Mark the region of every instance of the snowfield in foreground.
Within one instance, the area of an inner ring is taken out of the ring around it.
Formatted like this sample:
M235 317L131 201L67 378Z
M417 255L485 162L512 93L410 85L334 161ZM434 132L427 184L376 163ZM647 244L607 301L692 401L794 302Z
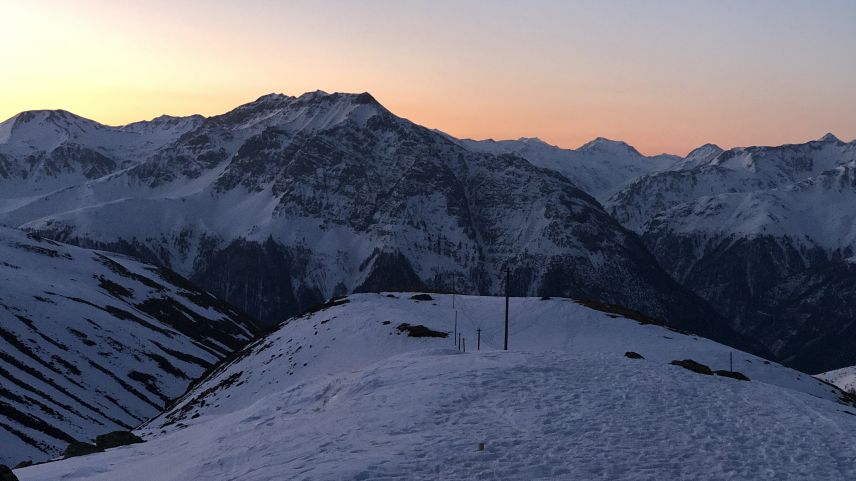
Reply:
M457 296L458 324L467 339L469 353L458 353L451 338L411 338L396 329L403 322L445 332L453 327L452 296L434 296L432 301L414 301L409 294L351 296L348 302L292 320L206 380L167 413L139 431L149 442L89 456L17 470L20 480L229 480L558 479L856 479L856 408L840 403L841 391L814 378L735 350L733 367L752 381L700 374L668 363L691 358L716 370L728 368L730 348L707 340L593 310L568 300L511 299L511 352L501 352L503 299ZM482 351L473 352L477 328L482 328ZM637 351L644 359L627 359L625 351Z

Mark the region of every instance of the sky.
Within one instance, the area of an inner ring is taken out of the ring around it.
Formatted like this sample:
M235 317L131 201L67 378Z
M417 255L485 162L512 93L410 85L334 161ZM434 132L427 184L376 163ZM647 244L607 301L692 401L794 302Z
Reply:
M724 147L804 142L830 132L847 141L856 138L856 1L730 0L563 1L555 0L291 0L146 0L0 0L0 119L24 110L61 108L113 126L161 115L218 114L273 91L293 95L315 90L371 93L395 114L459 137L500 139L532 136L571 149L599 136L626 141L648 155L663 152L682 154L709 141Z

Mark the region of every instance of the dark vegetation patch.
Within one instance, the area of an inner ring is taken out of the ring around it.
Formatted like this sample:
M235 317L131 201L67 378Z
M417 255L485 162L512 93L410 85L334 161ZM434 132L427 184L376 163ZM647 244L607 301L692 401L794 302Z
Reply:
M26 444L34 447L47 454L49 449L49 447L43 443L40 442L31 437L27 434L7 424L0 422L0 428L13 435L18 438Z
M173 365L169 360L164 357L154 353L145 353L145 355L157 363L158 367L163 371L168 373L177 378L186 380L190 379L185 373Z
M157 380L153 375L134 370L129 372L127 377L132 380L142 383L148 391L158 397L162 401L164 406L168 403L171 399L163 394L157 384ZM162 405L159 409L162 409Z
M116 274L139 282L153 289L160 291L165 290L164 286L144 276L132 272L117 262L102 254L96 254L96 260Z
M432 301L433 297L428 294L417 294L410 297L411 300L422 301Z
M104 450L116 447L140 443L144 442L141 438L128 431L114 431L109 433L97 436L95 440L95 445L100 449Z
M718 376L726 377L743 381L751 381L748 377L741 373L736 371L718 370L714 372Z
M423 325L413 325L406 323L402 323L397 326L398 331L407 333L409 337L427 337L444 338L448 337L448 333L431 330Z
M31 392L66 411L87 419L93 420L91 417L85 416L77 411L71 406L60 402L55 399L55 396L50 396L46 393L12 376L13 375L1 367L0 368L0 377L6 378L10 382L16 385L26 391ZM41 373L27 366L22 365L23 367L28 368L35 373L35 376L41 376ZM0 359L7 360L4 356L5 353L0 352ZM46 382L48 382L43 378L38 378ZM65 393L65 391L59 388L61 392ZM25 370L25 372L31 373L30 372Z
M28 405L37 406L43 412L59 420L65 420L65 417L60 413L52 408L37 400L26 395L19 395L8 390L0 386L0 398L4 398L12 402L17 403L20 405Z
M5 402L0 401L0 416L12 420L25 427L45 434L53 438L63 441L70 442L74 441L74 438L51 424L31 415L20 411Z
M56 304L53 300L40 296L34 295L33 298L40 302L51 304Z
M77 441L72 441L63 453L63 458L68 458L82 456L104 451L93 444Z
M209 369L213 366L210 362L192 355L168 348L153 340L152 342L162 351L186 363L197 365L205 369Z
M0 327L0 337L18 351L30 358L47 369L61 376L66 377L69 381L73 382L80 387L84 387L70 379L52 365L41 358L38 354L34 352L16 336L11 332Z
M670 364L682 367L689 370L700 374L709 375L713 375L713 371L707 366L697 362L690 359L684 360L673 360Z
M159 411L165 406L159 405L152 401L146 396L128 383L115 375L109 370L89 359L89 364L112 379L125 389L128 392L147 404ZM118 425L125 427L130 427L119 421Z
M66 327L67 331L69 332L79 339L87 346L95 346L96 344L94 341L90 340L86 334L71 327Z
M34 465L32 460L26 460L18 463L15 467L15 469L20 469ZM1 477L0 481L4 481Z
M59 252L59 251L42 247L28 244L17 243L15 247L34 253L46 256L53 258L63 258L68 260L72 260L72 256L67 253Z
M103 276L95 276L99 282L99 286L114 297L121 299L125 299L133 297L133 290L125 287L108 279Z
M632 309L617 305L591 300L575 300L575 302L588 308L638 321L642 325L657 325L682 334L688 334L687 332L675 328L669 325L665 322L648 316Z
M76 366L67 361L61 357L56 355L52 355L51 360L62 366L70 373L76 376L80 376L82 373Z
M625 355L626 357L632 359L644 359L644 357L636 352L629 351L625 353Z
M172 298L154 298L135 305L142 311L154 318L169 325L183 334L205 345L207 351L214 353L218 358L222 358L231 352L244 346L244 342L239 338L245 334L236 324L225 322L214 322L190 309ZM229 349L224 351L220 344ZM216 341L216 343L210 342L210 338Z
M33 331L47 342L64 351L68 351L69 350L67 346L60 342L48 337L35 327L34 322L28 318L22 315L14 314L17 319L29 327Z

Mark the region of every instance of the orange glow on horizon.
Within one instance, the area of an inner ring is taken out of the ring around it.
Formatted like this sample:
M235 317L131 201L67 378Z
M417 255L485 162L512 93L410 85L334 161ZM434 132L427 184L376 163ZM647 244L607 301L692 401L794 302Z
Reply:
M365 3L330 1L328 10L312 2L281 4L250 0L239 6L222 1L152 2L35 0L29 3L1 0L0 41L5 48L0 79L0 117L7 118L22 110L62 108L107 124L121 124L162 115L218 114L273 91L295 95L314 90L357 92L368 91L395 114L459 137L504 139L534 136L561 147L574 148L598 136L624 140L646 154L683 153L710 141L723 147L803 142L831 131L846 141L856 137L856 66L844 59L856 41L852 28L833 29L820 22L842 17L839 11L817 20L802 12L792 13L810 31L794 33L791 17L780 17L781 33L773 23L754 23L772 14L759 7L744 7L745 22L717 2L691 8L663 0L663 10L631 4L539 2L530 5L496 2L392 2L369 0ZM718 28L693 27L697 15ZM813 21L825 31L822 38L811 32Z

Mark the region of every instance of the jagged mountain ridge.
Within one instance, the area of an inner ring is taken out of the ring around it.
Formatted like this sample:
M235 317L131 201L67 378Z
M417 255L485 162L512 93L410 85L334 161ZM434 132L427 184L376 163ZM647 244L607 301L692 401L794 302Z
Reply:
M274 322L329 297L357 291L427 287L482 293L500 293L505 268L510 267L513 293L576 296L626 305L712 336L730 336L712 310L665 275L637 238L614 221L596 201L561 174L536 166L517 155L477 152L446 136L393 115L368 94L330 94L314 92L297 97L270 94L225 114L200 120L198 126L129 167L69 188L20 202L0 213L0 221L64 241L127 253L172 268L259 318Z
M166 269L147 265L120 255L72 247L12 229L0 228L0 447L0 464L14 464L23 460L42 461L60 454L72 440L90 441L97 435L134 428L159 412L207 370L260 334L261 330L255 322Z
M551 145L536 138L523 138L516 140L486 140L478 141L467 139L458 141L471 150L496 153L509 153L522 156L537 166L557 171L568 178L576 185L602 202L639 176L668 169L682 161L680 157L666 154L651 156L644 156L631 146L623 142L599 137L576 149L565 149Z
M856 333L856 324L852 321L856 306L851 300L856 291L856 270L852 267L856 237L854 226L856 143L846 143L829 134L820 139L803 144L768 147L737 148L717 153L715 149L681 169L654 173L637 179L606 203L615 217L641 234L645 243L674 278L716 306L737 330L765 344L780 360L812 372L820 372L856 363L856 356L844 340Z

